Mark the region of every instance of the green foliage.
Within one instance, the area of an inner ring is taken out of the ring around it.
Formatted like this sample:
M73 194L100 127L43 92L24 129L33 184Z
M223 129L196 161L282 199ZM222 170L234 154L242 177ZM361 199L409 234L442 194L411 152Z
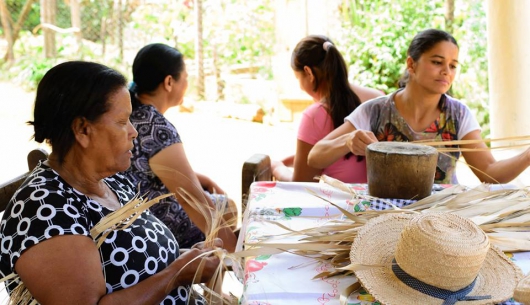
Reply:
M459 74L452 88L454 95L468 105L474 113L482 128L482 136L485 138L490 136L490 130L489 95L487 49L486 40L486 27L485 4L479 0L461 2L460 10L455 13L455 37L459 41L460 49L460 69Z
M131 21L128 25L128 28L132 29L138 39L142 41L139 45L139 48L144 45L151 42L161 42L178 48L183 54L187 58L193 57L194 41L193 12L183 5L175 2L163 3L156 5L145 4L138 7L131 16Z
M55 59L24 58L17 62L17 67L9 71L8 76L10 80L18 84L22 87L29 91L33 91L37 89L38 84L43 77L46 72L59 62Z
M26 18L25 22L23 23L22 30L32 31L36 26L40 24L40 1L34 1L31 6L30 11ZM56 25L60 27L70 27L70 8L63 1L59 0L57 2ZM23 7L26 1L18 0L7 0L6 3L9 11L11 15L11 19L15 22L18 20Z
M274 12L274 1L270 0L253 1L235 0L227 0L215 1L205 1L203 20L210 20L211 26L204 28L205 49L209 57L213 57L213 50L216 49L219 60L219 64L226 68L231 65L254 67L260 67L258 73L265 79L272 79L272 58L274 51L275 35Z
M445 28L444 11L444 0L343 0L339 7L342 26L329 34L343 54L350 68L350 76L356 83L376 88L388 93L395 90L404 68L408 45L416 33L427 28ZM130 77L130 56L146 43L161 42L177 47L189 62L195 58L196 24L193 1L129 1L121 15L124 26L125 59L117 56L117 34L111 18L116 14L113 0L81 0L82 29L85 42L82 50L78 51L72 34L57 34L58 61L77 59L99 61L114 68ZM210 71L213 65L223 73L236 69L269 80L273 78L271 61L275 51L275 0L203 0L203 34L205 69ZM486 46L486 21L483 0L455 0L456 5L453 36L459 41L461 69L452 89L453 95L467 104L475 113L482 127L484 136L489 135L488 84ZM35 86L44 71L53 65L54 61L43 59L42 43L29 33L39 23L40 3L36 0L27 19L20 40L15 45L15 52L19 67L13 67L6 71L7 77L21 79L28 76L29 87ZM58 27L70 28L70 10L63 0L58 0ZM20 0L6 0L13 19L17 19L24 2ZM102 27L105 23L108 36L101 42ZM106 43L106 58L101 56L102 42ZM196 76L190 75L190 87L192 91Z
M343 52L345 59L350 65L350 73L357 82L377 88L385 92L394 91L398 87L397 83L404 69L408 44L417 32L427 28L435 27L440 28L439 21L443 16L440 11L442 1L394 0L352 0L349 5L341 8L343 12L354 8L358 9L351 19L344 20L343 29L339 36L340 46L347 46Z

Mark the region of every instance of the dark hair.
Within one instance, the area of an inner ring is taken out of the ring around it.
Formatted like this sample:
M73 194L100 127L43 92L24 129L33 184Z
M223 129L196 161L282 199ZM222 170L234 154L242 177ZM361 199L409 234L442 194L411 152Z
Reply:
M134 60L132 68L134 84L130 88L131 99L133 108L136 108L142 103L137 99L136 94L149 93L155 90L162 81L170 74L177 82L180 78L181 74L184 70L185 65L183 56L177 49L161 43L154 43L145 46L138 52Z
M322 83L325 85L323 94L327 101L334 128L336 128L344 123L344 118L356 109L361 103L360 99L351 88L348 79L348 73L346 64L340 52L338 51L329 38L321 35L311 35L302 39L296 46L292 53L291 62L292 69L299 72L303 71L304 66L308 66L315 77L315 85L313 89L315 92ZM327 50L324 49L324 42L330 42L326 45Z
M451 42L458 47L456 39L450 34L444 31L436 29L428 29L418 33L411 42L407 51L407 56L410 56L415 62L419 60L422 54L431 50L434 46L440 42L445 41ZM403 89L409 80L409 75L406 69L398 83L399 87Z
M34 126L34 140L40 143L45 141L52 146L53 153L57 155L59 164L63 162L65 156L75 142L75 137L72 130L72 122L77 118L84 118L90 121L95 121L103 114L109 110L108 98L121 87L126 87L127 81L122 74L104 65L92 62L72 61L56 65L47 72L38 85L34 108L34 121L28 121L27 123Z

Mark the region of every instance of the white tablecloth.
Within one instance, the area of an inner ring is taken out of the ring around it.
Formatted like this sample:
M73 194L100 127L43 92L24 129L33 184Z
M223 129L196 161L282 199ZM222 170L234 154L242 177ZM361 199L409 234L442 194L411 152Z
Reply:
M263 220L273 220L295 230L318 226L334 218L341 217L340 211L329 203L313 195L308 189L344 208L350 210L355 208L350 200L351 196L326 184L318 183L256 182L252 184L248 204L244 216L239 245L255 242L259 237L283 234L287 231L278 226ZM329 305L340 304L339 300L340 294L344 292L347 287L356 282L355 277L335 277L327 279L311 279L316 275L329 269L329 265L317 262L312 259L288 253L247 257L244 266L244 288L241 304L258 305L311 304ZM361 289L349 297L348 305L366 305L379 304L373 297ZM522 270L526 275L530 269L530 252L507 254ZM361 192L365 191L365 185L354 185L356 189ZM511 299L502 305L519 304ZM295 236L288 240L280 240L286 242L297 240ZM376 208L378 203L372 202L372 208ZM398 205L408 203L397 200Z

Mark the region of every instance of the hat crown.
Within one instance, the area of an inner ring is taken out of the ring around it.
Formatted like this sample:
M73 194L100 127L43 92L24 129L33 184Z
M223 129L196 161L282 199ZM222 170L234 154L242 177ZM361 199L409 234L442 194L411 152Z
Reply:
M456 291L465 287L472 283L477 276L481 268L490 247L489 239L482 229L471 221L455 214L444 213L446 214L423 214L413 218L400 234L395 254L395 259L400 268L410 275L423 282L439 288Z

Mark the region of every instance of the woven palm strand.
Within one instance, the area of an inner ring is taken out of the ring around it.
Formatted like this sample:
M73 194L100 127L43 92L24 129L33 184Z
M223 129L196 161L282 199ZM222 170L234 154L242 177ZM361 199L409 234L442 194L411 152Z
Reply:
M522 303L523 304L530 304L530 274L529 274L519 282L514 292L514 299L518 302Z

